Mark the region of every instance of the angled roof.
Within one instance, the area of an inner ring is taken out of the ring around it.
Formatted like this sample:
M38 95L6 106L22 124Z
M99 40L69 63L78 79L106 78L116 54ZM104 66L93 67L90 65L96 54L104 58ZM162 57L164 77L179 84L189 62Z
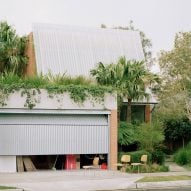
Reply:
M50 70L52 74L66 73L72 76L78 75L82 75L89 76L91 69L95 67L98 62L109 63L113 62L114 64L120 56L126 56L127 59L143 60L144 58L139 32L135 31L127 31L116 29L110 29L94 28L71 26L64 26L48 24L34 24L33 27L34 43L36 59L37 69L37 73L47 74Z

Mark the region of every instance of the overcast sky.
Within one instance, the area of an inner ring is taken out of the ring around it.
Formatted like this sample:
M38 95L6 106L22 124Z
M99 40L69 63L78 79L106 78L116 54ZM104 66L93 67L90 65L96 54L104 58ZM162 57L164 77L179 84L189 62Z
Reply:
M0 0L0 20L7 20L9 24L13 24L19 34L28 34L32 29L32 23L36 23L40 22L42 23L65 24L69 25L92 26L99 27L102 23L109 27L116 26L127 26L130 20L133 20L136 27L140 29L152 40L154 53L158 52L163 49L166 50L172 48L175 34L180 31L191 31L191 0Z

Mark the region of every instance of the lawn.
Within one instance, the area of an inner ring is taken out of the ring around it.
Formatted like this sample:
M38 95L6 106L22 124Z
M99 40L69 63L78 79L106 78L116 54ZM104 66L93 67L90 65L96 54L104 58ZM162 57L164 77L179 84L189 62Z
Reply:
M137 181L138 182L153 182L168 181L172 181L187 180L191 180L191 176L183 175L175 176L171 175L173 176L151 176L145 177Z
M0 186L0 190L12 189L16 189L16 187L12 187L4 186Z

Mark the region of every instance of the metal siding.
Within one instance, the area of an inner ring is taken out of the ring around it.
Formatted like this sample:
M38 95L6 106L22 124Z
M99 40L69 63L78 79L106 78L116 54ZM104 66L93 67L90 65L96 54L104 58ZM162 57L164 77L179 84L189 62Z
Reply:
M0 155L37 155L60 154L80 154L107 153L109 152L108 147L109 135L108 118L103 115L83 115L79 116L75 115L63 116L47 116L41 115L40 117L36 115L0 115Z
M90 69L94 68L97 63L100 62L107 63L116 62L120 56L126 56L127 59L143 60L144 58L141 42L140 36L139 32L135 31L127 31L115 29L88 28L65 26L53 25L47 24L34 24L33 27L34 40L37 69L38 73L47 74L50 70L53 74L57 74L67 72L67 74L74 76L77 75L82 75L89 76L90 72Z

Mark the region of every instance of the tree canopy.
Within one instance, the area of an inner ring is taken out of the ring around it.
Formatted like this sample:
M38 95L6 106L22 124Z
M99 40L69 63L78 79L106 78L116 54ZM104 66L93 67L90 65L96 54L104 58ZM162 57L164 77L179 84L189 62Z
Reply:
M184 148L185 140L185 139L190 137L191 135L191 124L190 120L187 119L189 118L184 118L180 119L171 119L167 121L165 121L165 131L164 129L166 139L169 141L172 141L182 139L182 145Z
M191 32L183 32L176 34L174 42L174 48L170 51L162 51L159 58L159 62L161 69L161 74L163 82L161 86L161 90L159 94L160 103L158 106L158 110L161 118L182 118L187 117L191 120L191 106L190 102L191 84L191 77L190 73L191 69Z
M153 74L146 69L143 61L128 60L124 57L122 57L118 60L117 64L113 64L105 65L103 63L99 63L95 69L91 70L91 74L95 77L98 83L102 85L106 85L114 87L117 91L120 97L128 99L128 110L127 121L131 123L131 104L132 100L136 101L140 99L147 98L149 98L149 94L147 91L147 87L152 84L158 81L158 79L159 79L157 75Z
M16 33L15 29L6 22L0 22L0 68L0 73L4 73L9 72L14 73L12 74L22 75L24 70L27 63L27 58L25 54L25 51L27 39L26 37L19 37Z

